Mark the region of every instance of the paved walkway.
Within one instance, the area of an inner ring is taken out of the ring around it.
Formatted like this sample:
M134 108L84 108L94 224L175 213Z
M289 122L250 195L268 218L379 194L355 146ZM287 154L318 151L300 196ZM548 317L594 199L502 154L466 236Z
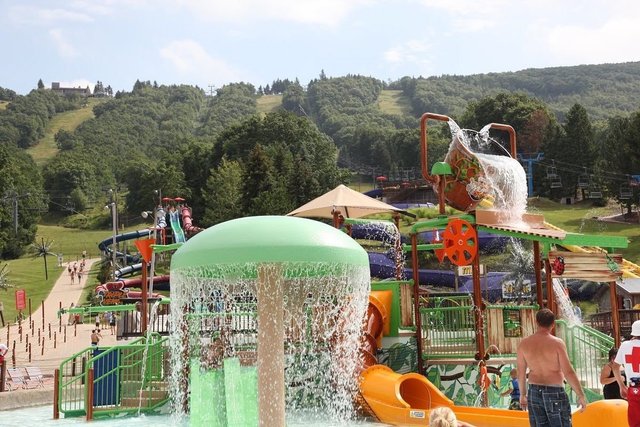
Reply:
M69 308L71 304L78 305L84 303L80 299L83 288L88 280L85 273L79 285L77 281L72 285L65 265L44 303L44 327L43 329L42 305L38 306L32 314L34 330L30 330L28 320L23 322L23 335L21 341L16 323L0 329L0 342L6 342L9 348L6 358L8 368L12 367L12 350L15 341L16 367L36 366L41 368L42 372L48 377L52 376L54 371L64 359L90 346L90 340L91 330L96 327L93 321L75 326L68 325L68 315L64 315L60 320L57 316L59 307ZM116 344L115 335L111 335L107 326L102 332L103 338L99 344L108 346ZM100 259L86 259L85 272L90 271L91 266ZM27 342L31 344L31 362L29 356ZM38 329L40 329L40 342L38 342ZM51 329L51 337L49 337L49 324ZM44 350L41 344L44 337Z

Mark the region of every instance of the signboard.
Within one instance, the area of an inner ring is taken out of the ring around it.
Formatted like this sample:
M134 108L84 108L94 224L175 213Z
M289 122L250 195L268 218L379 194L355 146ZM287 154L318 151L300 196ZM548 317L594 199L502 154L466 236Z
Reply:
M119 290L109 291L105 292L102 301L102 305L119 305L122 299L127 297L127 292Z
M25 309L26 307L26 291L22 289L20 289L15 291L15 298L16 310L20 311Z
M467 265L469 266L460 266L457 268L457 272L458 276L472 276L472 265ZM482 263L479 266L480 275L484 275L485 273L485 267Z
M527 279L524 279L519 286L516 281L510 280L502 282L502 298L506 299L527 298L532 297L532 288L531 281Z

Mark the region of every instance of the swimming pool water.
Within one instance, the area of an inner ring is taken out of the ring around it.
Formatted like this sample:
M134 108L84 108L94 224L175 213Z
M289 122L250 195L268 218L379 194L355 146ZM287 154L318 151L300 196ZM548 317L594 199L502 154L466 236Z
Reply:
M155 427L160 426L189 427L188 419L177 424L169 415L143 415L136 417L129 417L97 419L87 423L83 417L53 419L52 405L43 406L3 411L0 417L0 427L13 427L17 426L26 427L36 426L41 427L61 427L85 425L90 425L94 427ZM302 415L287 418L287 426L294 427L324 427L375 426L380 427L386 424L375 423L364 421L356 421L348 423L336 422L326 422L310 421Z

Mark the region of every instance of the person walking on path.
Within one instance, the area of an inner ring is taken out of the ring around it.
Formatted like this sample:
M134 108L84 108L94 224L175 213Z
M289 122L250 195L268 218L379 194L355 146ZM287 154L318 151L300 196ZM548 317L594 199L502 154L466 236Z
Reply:
M99 331L100 330L93 329L91 333L91 346L95 347L99 346L98 345L101 337Z
M626 341L622 342L613 362L612 370L620 389L621 398L626 398L628 402L627 419L630 427L640 427L640 320L636 320L632 325L631 332L631 339ZM619 367L623 365L628 383L628 387L624 382Z
M537 329L534 334L522 340L517 349L517 359L518 381L520 389L520 405L522 409L529 411L529 419L531 427L564 427L571 426L571 409L568 397L563 386L563 381L566 379L576 394L581 413L586 407L586 398L577 376L569 360L565 343L551 333L555 323L555 314L547 308L539 310L536 314L536 323ZM527 387L527 371L528 375L529 387Z

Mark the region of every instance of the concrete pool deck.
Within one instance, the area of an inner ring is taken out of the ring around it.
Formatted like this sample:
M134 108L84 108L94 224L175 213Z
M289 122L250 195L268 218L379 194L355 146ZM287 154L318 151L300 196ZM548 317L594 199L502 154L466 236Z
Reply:
M60 275L44 302L44 329L42 317L42 304L38 304L31 317L34 324L33 332L28 325L29 317L23 323L23 333L21 342L17 323L0 328L0 342L5 342L10 349L5 358L7 368L13 368L12 352L15 341L15 366L24 372L26 367L39 367L44 376L43 387L28 389L18 389L0 393L0 410L52 404L53 400L53 373L64 359L89 347L91 332L96 326L93 319L88 323L73 326L68 324L68 316L57 317L59 307L68 308L72 304L79 305L83 289L87 282L88 275L84 274L80 283L71 284L71 279L67 272L67 264L63 264ZM112 335L107 326L101 333L100 345L109 346L116 344L116 334ZM86 259L85 272L90 271L91 266L100 259ZM29 361L28 343L31 344L31 361ZM40 329L40 340L38 340L38 329ZM51 331L51 339L49 335L49 324Z

